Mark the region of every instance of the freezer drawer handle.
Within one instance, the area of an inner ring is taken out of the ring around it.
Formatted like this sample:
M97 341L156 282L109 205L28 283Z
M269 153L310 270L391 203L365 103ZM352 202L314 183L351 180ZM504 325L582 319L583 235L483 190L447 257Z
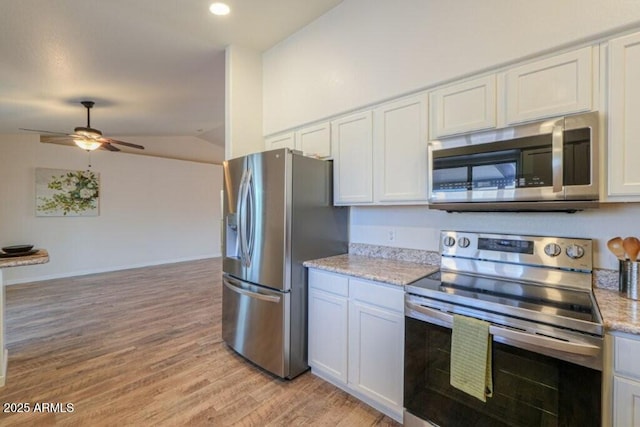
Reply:
M260 293L254 292L239 288L233 285L228 279L224 279L223 282L226 287L230 290L239 294L247 296L253 298L275 303L280 303L281 297L262 294Z

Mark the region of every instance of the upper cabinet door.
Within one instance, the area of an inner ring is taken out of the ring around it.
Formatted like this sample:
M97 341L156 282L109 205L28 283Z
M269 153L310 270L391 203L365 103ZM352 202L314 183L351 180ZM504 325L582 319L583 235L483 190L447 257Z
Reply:
M305 156L309 156L321 158L331 158L331 143L330 122L326 122L320 124L304 128L296 132L296 136L295 141L296 145L296 149L302 151Z
M640 156L640 32L612 40L609 44L609 118L608 127L609 131L608 146L608 195L613 196L640 196L640 170L636 163Z
M376 202L427 202L427 99L425 93L417 96L384 105L374 110L374 178L375 198Z
M505 71L506 124L512 124L561 115L591 110L593 85L592 47L587 47L582 49L530 63Z
M436 139L441 137L496 127L496 79L494 74L439 89L430 94L430 108L431 112L430 123L430 139Z
M331 124L331 136L332 151L334 158L334 204L338 205L361 204L373 203L373 181L372 166L373 162L372 143L372 111L366 111L335 120Z
M295 147L295 134L296 133L292 132L285 133L265 138L265 151L283 148L287 148L294 149Z

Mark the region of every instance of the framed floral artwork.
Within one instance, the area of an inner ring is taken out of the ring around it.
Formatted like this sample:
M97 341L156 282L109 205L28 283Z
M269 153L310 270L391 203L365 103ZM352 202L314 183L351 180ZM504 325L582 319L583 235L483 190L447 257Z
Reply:
M89 171L79 171L42 168L36 168L36 216L99 216L99 174Z

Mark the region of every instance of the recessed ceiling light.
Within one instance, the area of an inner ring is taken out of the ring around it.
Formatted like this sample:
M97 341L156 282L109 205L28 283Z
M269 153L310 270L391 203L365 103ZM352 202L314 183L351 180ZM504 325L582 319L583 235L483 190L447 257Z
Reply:
M230 13L230 8L227 4L219 2L216 2L211 4L209 8L210 12L214 14L215 15L226 15Z

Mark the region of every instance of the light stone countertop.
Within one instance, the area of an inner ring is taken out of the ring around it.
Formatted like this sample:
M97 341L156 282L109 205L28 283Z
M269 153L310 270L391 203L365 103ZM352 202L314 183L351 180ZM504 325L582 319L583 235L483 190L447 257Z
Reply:
M360 278L401 286L408 284L436 271L439 269L439 265L432 265L413 262L351 254L344 254L325 258L303 262L304 267L315 268Z
M432 252L391 248L373 245L351 244L350 249L350 254L341 255L305 262L303 266L400 286L407 284L438 270L439 256ZM594 293L603 320L603 324L606 330L626 332L640 335L640 301L634 301L622 296L617 290L618 272L613 270L594 270Z
M640 334L640 301L633 300L622 296L617 290L602 288L594 288L595 297L603 320L603 324L606 330L624 332L634 334Z
M26 256L0 258L0 268L5 268L12 267L33 265L40 264L44 264L49 262L49 255L47 251L43 249L39 249L35 254Z

